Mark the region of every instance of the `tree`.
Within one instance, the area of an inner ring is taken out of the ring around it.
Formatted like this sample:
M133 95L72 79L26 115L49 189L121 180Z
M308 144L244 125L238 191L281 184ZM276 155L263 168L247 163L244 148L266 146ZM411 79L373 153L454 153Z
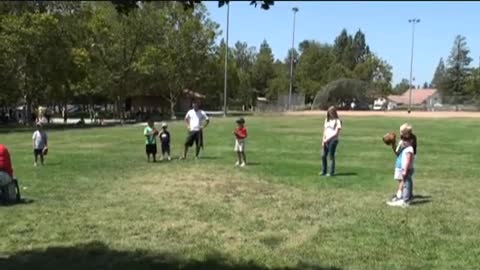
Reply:
M466 88L467 78L471 72L469 66L472 60L472 59L469 55L470 50L468 49L465 36L458 35L455 39L454 44L448 59L448 66L446 72L446 77L444 81L444 85L441 90L445 96L450 96L452 102L456 103L464 101L467 93Z
M398 95L402 94L410 88L409 80L404 78L399 82L401 83L396 84L394 88L393 89L393 93L397 94Z
M234 47L233 53L235 60L237 68L239 84L238 87L237 99L243 104L253 105L253 101L254 95L252 84L253 70L256 60L256 51L255 47L248 47L248 44L244 42L237 42Z
M358 30L355 34L353 40L352 47L354 60L356 65L360 64L366 61L369 55L370 55L370 51L369 47L366 43L365 37L364 33L360 30Z
M0 66L5 81L3 84L6 88L16 92L11 96L21 97L21 103L25 105L23 116L25 122L29 122L32 109L37 104L45 97L44 92L50 80L47 68L50 60L48 54L49 49L54 45L56 41L53 37L58 20L50 14L44 13L25 11L23 9L14 14L10 14L0 17L0 47L3 51L0 55L2 64ZM25 7L32 7L28 5Z
M202 88L207 80L200 80L208 77L215 58L210 57L215 39L218 33L218 25L206 17L206 8L202 6L198 7L193 11L185 10L180 5L170 5L154 12L161 22L161 28L158 27L158 21L154 20L148 22L151 40L142 53L137 64L137 70L142 74L150 78L148 89L166 98L170 104L170 114L175 117L175 107L179 97L185 89L197 90Z
M346 29L343 29L340 34L336 38L334 42L333 50L338 63L343 64L347 69L353 70L355 66L355 57L352 45L353 41L351 35L349 35Z
M265 96L270 100L276 99L283 94L287 94L289 90L290 76L289 77L290 71L289 72L290 65L284 62L277 60L274 64L274 69L275 75L272 79L268 81L268 91Z
M431 82L432 87L437 88L441 88L446 76L446 70L443 58L440 58L439 62L435 71L433 78Z
M466 86L468 95L472 96L475 101L476 105L480 107L480 68L475 68L477 69L473 69L471 76L468 78Z
M255 64L253 68L252 86L256 89L261 96L265 96L267 91L268 85L268 81L273 78L274 78L275 74L274 65L274 59L272 51L269 45L265 39L260 46L259 52L257 56Z
M327 44L321 44L315 41L304 41L300 47L302 53L300 56L295 78L298 83L298 87L301 92L305 94L306 97L313 98L317 92L321 90L322 87L328 83L332 76L332 72L327 74L331 67L335 62L335 56L333 51L333 47Z
M104 76L105 83L103 87L108 95L115 102L117 115L123 117L125 101L137 84L134 67L142 47L144 45L146 33L145 22L147 9L134 9L127 12L125 7L120 8L111 4L95 3L91 3L96 6L95 11L95 15L89 23L91 34L91 44L93 57L99 58L103 64L101 72Z
M254 5L256 7L259 2L261 2L260 6L261 6L262 9L267 10L272 6L274 5L274 1L270 0L265 0L263 1L250 1L250 5ZM180 0L177 2L181 2L184 6L186 9L193 8L194 8L195 4L199 4L203 1L197 0ZM222 1L218 1L218 6L221 7L230 2L231 1L225 0L220 0Z

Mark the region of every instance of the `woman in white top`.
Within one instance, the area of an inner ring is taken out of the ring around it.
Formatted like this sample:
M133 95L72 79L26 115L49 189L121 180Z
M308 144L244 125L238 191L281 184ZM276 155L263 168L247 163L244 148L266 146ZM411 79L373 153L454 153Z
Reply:
M342 126L341 121L338 116L337 110L334 106L330 106L327 112L327 116L324 123L324 127L322 145L323 150L322 153L322 170L321 175L332 176L335 174L335 154L336 150L339 140L339 136ZM331 157L330 158L331 164L330 170L327 174L327 166L328 168L327 160L327 156Z

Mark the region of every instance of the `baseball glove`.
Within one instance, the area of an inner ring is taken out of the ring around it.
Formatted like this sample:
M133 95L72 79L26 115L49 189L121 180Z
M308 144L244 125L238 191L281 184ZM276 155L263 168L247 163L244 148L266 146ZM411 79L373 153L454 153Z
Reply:
M394 145L396 141L396 134L394 132L390 132L386 134L382 137L383 142L387 145Z

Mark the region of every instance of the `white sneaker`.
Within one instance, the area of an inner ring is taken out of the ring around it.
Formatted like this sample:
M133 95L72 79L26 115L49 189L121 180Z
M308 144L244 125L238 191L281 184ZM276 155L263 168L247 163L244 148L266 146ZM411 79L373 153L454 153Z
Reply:
M35 164L32 166L37 167L38 166L37 163L33 163Z
M240 167L245 167L246 165L246 163L242 162L244 163L241 163Z
M238 160L235 164L235 166L240 166L240 162Z
M410 205L403 200L401 198L400 200L390 201L389 201L386 203L390 206L402 207L406 207Z
M171 162L171 157L170 156L167 158L169 162L170 160Z

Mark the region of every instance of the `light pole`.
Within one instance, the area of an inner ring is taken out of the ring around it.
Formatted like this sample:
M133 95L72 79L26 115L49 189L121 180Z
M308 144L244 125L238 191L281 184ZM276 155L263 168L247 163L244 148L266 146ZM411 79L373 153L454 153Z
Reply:
M413 60L414 46L414 42L415 24L416 24L420 22L420 19L416 18L415 18L407 20L410 23L412 23L412 34L411 53L410 71L409 88L409 100L408 111L409 115L411 111L412 93L412 86L413 66Z
M293 70L294 54L294 50L295 30L295 25L296 13L300 10L296 7L294 7L293 9L292 7L293 15L293 26L292 43L290 59L290 76L289 89L288 102L288 106L287 110L290 110L291 108L292 91L293 85Z
M227 78L228 62L228 58L229 30L229 3L227 1L227 22L226 39L225 56L225 60L224 79L224 101L223 108L224 106L223 116L226 117L227 115Z

